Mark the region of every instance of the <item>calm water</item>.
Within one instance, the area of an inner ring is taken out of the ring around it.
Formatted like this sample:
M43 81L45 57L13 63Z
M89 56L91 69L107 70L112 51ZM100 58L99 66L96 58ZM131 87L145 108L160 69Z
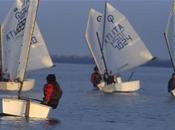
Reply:
M31 91L23 94L23 95L28 96L35 98L42 98L42 86L45 82L45 78L48 73L55 73L64 93L59 107L51 113L49 119L45 120L41 120L10 117L0 117L0 129L7 130L28 130L35 129L39 130L48 129L52 130L56 129L69 130L117 130L148 130L175 130L175 98L171 97L167 92L167 82L169 78L172 71L170 68L159 68L141 67L136 69L134 75L132 79L141 79L141 89L137 93L127 94L118 93L110 94L105 94L98 91L93 90L92 86L89 81L89 76L92 69L94 65L66 64L57 64L57 67L53 68L49 70L44 70L32 73L31 77L37 80L35 88ZM14 95L15 93L0 92L1 97L5 95ZM124 79L128 77L128 75L124 75Z

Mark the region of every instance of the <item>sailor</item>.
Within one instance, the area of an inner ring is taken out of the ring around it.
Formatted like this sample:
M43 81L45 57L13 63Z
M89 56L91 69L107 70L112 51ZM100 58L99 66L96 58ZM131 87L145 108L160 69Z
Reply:
M109 75L108 73L104 73L104 77L103 77L105 82L107 83L105 84L110 84L118 82L117 81L117 76L113 75Z
M2 81L6 82L11 81L10 78L10 74L8 73L3 73L2 76Z
M50 106L54 109L56 109L59 103L60 99L62 96L62 89L61 89L59 84L58 84L56 80L56 76L53 74L49 74L46 79L47 81L47 82L44 86L44 93L43 104Z
M175 89L175 73L173 73L171 78L168 83L168 92L171 93L171 91Z
M96 65L94 68L94 71L91 75L91 83L92 83L94 87L98 89L97 85L102 81L102 78Z

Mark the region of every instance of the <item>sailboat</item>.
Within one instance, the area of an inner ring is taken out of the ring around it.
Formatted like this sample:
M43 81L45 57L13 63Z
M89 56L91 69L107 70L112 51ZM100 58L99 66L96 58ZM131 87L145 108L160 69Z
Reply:
M14 38L15 34L14 27L12 22L14 21L14 17L12 17L13 13L13 9L17 6L15 5L14 5L9 12L9 13L4 21L2 25L1 36L1 40L1 66L2 70L1 71L1 75L2 81L0 81L0 90L13 91L18 91L20 88L20 82L16 81L17 73L16 73L20 63L19 58L20 55L17 49L19 45L13 43L15 42L13 38ZM27 63L27 67L26 70L27 72L33 70L39 69L46 68L53 66L46 44L38 27L37 23L35 23L34 30L32 37L30 50L29 55L29 59ZM27 79L25 78L22 89L22 91L26 91L31 90L34 86L35 80L33 79ZM17 12L16 15L18 14Z
M115 92L132 92L136 91L140 88L140 84L139 80L133 81L127 81L123 82L120 76L120 74L124 72L132 69L136 67L140 66L153 59L152 55L146 47L144 43L134 29L127 19L122 13L117 10L109 3L105 3L105 7L104 16L100 13L93 9L90 10L86 30L85 36L88 46L101 75L106 73L109 75L117 75L117 82L112 84L107 84L104 82L100 83L98 87L101 91L110 93Z
M172 8L172 10L170 12L167 25L166 24L166 28L164 34L165 41L168 52L170 57L170 62L171 60L172 67L175 73L175 46L174 42L175 44L175 39L174 35L175 31L175 1L173 1ZM175 96L175 89L171 91L171 93L174 97Z
M29 66L29 60L34 60L35 64L39 65L37 59L38 58L36 54L38 53L36 53L38 49L37 47L42 47L46 48L41 44L43 43L43 39L38 27L36 23L36 16L39 0L16 0L11 10L10 16L9 14L8 16L8 20L7 21L5 34L6 41L2 40L4 47L7 52L3 54L7 54L3 58L7 57L8 58L12 58L10 64L6 61L5 63L2 63L7 65L7 68L3 68L4 72L8 72L10 76L10 79L12 79L20 84L20 86L17 97L3 97L2 100L2 113L4 114L16 116L40 118L47 118L51 109L51 107L47 106L35 101L30 98L22 98L21 96L21 92L23 89L25 81L25 76L27 68L30 70L31 69L38 69L38 66L33 66L31 63ZM40 40L41 45L34 45L36 40ZM8 51L8 45L11 44L11 48L16 48L16 49ZM42 62L47 62L47 59L50 63L49 57L48 57ZM35 55L35 59L32 59L33 55ZM7 33L10 32L10 37ZM11 30L11 31L7 31L7 30ZM33 42L32 44L32 40L33 38ZM12 59L15 58L15 60Z

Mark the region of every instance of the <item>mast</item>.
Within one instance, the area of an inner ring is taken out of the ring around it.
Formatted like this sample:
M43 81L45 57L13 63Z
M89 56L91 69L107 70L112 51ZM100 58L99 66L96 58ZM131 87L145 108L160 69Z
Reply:
M174 26L175 18L174 16L175 12L175 0L173 0L173 2L172 7L173 5L172 10L172 15L173 25L172 29L173 27L173 39L174 37L173 41L174 46L175 44L175 36L174 38L175 32L175 24ZM175 72L175 64L174 64L172 55L170 54L170 58L172 63L174 72ZM167 46L169 49L168 48L169 52L170 52L169 44L167 42ZM167 39L166 38L166 40L167 40Z
M171 11L169 16L167 25L166 30L164 33L165 43L168 50L169 57L170 57L171 64L173 68L173 69L175 73L175 64L174 64L172 55L170 50L169 43L167 35L169 26L170 26L170 25L171 16L173 21L175 20L174 16L175 8L175 1L173 0L172 9L172 11ZM171 28L173 28L173 32L171 33L175 33L174 25L173 23L173 27ZM173 41L175 45L175 40L173 40Z
M21 96L22 87L23 87L24 79L26 73L26 68L27 68L28 60L29 60L29 52L30 52L30 48L31 48L31 40L30 40L30 46L29 46L29 49L27 53L27 61L26 61L26 65L25 65L26 67L25 68L23 79L22 81L20 81L20 87L18 92L18 99L20 99ZM32 29L32 32L33 32L35 24ZM30 39L32 38L32 34ZM36 18L35 18L36 19ZM33 33L32 33L33 34Z
M18 99L20 99L22 89L24 81L25 73L26 75L26 70L29 58L29 54L31 46L31 42L32 36L34 30L36 18L36 15L34 19L32 22L34 21L34 22L33 26L29 35L30 35L29 38L29 42L30 42L27 53L26 58L27 58L25 64L24 68L25 66L25 68L22 76L20 78L19 76L20 83L20 87L18 93ZM36 10L37 13L39 2L39 0L38 0Z
M32 37L34 30L36 22L36 16L34 20L34 22L35 20L34 25L32 29L32 33L30 35L30 44L27 56L27 60L25 66L24 76L23 77L25 77L27 67L29 59L30 49L31 49L32 41L31 42L32 38ZM37 8L36 12L37 12L39 4L39 0L38 1ZM24 78L23 79L24 82Z
M104 12L103 25L102 39L102 43L100 43L99 37L98 40L100 45L100 49L102 54L102 58L104 62L105 69L108 76L108 71L105 58L104 55L103 46L104 48L104 40L105 34L106 20L106 14L107 2L105 2L105 8Z
M168 39L167 38L166 33L164 33L165 43L168 50L168 51L170 58L171 63L174 71L175 73L175 65L174 65L171 53L170 48L168 43Z
M101 45L98 43L101 43L102 39L102 13L99 12L94 9L91 8L89 12L89 13L86 29L85 34L85 38L89 49L97 66L99 70L100 74L104 74L106 71L104 63L102 56L101 49L99 45ZM101 35L98 34L100 33ZM100 35L100 39L99 37Z

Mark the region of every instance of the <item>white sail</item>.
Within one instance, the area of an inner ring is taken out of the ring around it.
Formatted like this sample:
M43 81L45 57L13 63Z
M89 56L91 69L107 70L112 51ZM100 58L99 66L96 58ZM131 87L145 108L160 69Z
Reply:
M129 70L135 67L139 66L152 59L153 57L149 51L145 46L143 42L134 29L124 15L122 14L108 3L107 2L106 9L106 16L104 40L103 44L104 46L103 50L108 70L108 73L113 74L120 73L124 71Z
M105 73L105 67L104 62L102 56L100 45L99 40L100 40L101 43L101 37L102 27L101 29L102 25L101 27L102 14L93 9L90 9L89 14L86 30L85 35L86 40L91 53L97 66L98 66L100 73L103 74ZM98 32L98 37L97 35ZM98 38L99 35L99 39Z
M2 74L2 29L0 24L0 73ZM1 76L0 74L0 78L3 78L1 77L2 75Z
M172 61L175 68L175 43L174 45L175 41L175 35L174 37L175 33L175 2L173 2L172 10L171 11L169 16L168 21L165 32L166 40L168 41L166 41L168 45L168 48L170 52L169 52L172 59Z
M37 8L38 4L38 0L16 0L9 13L9 14L6 19L3 23L2 28L2 33L3 33L2 37L3 47L3 73L8 74L11 80L18 79L21 81L23 81L24 76L28 59L30 44L34 26Z
M3 22L2 24L1 31L1 40L2 44L1 42L2 48L1 47L2 55L2 69L3 77L6 77L8 75L8 78L11 78L9 77L10 75L14 75L14 72L15 74L17 70L16 63L14 63L18 58L15 56L13 55L18 52L19 52L19 51L15 49L14 50L11 48L18 45L16 44L11 44L12 42L12 40L7 40L14 37L12 36L15 35L15 30L17 29L15 29L17 22L17 20L14 15L15 13L15 8L19 7L20 6L17 1L15 1L11 8L10 9L10 10L7 16ZM12 66L14 66L15 69L13 70ZM15 55L20 55L18 54L17 54ZM16 48L18 47L14 47Z
M34 31L33 33L31 46L30 50L29 59L27 67L27 70L33 70L45 68L52 67L53 65L53 63L49 54L46 44L38 27L38 25L39 24L35 23Z

